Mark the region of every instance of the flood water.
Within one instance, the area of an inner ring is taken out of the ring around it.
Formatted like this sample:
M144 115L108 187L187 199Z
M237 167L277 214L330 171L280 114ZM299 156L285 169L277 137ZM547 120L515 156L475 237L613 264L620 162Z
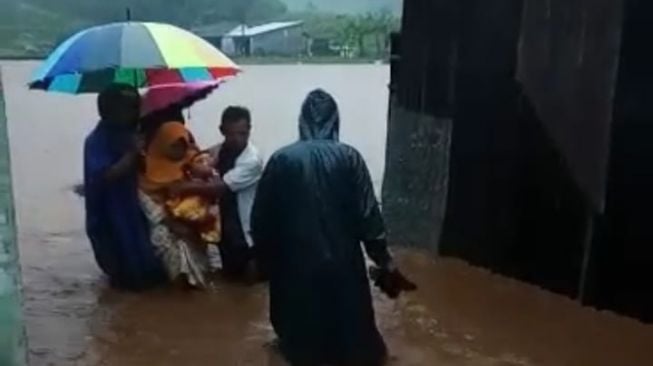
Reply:
M228 365L282 366L283 362L266 346L274 337L267 322L265 286L246 287L218 282L213 290L205 292L162 290L141 294L127 294L109 290L95 264L84 234L82 201L69 190L81 177L81 142L96 120L94 98L29 92L24 86L35 62L1 62L7 99L24 287L24 300L31 364L63 366ZM396 253L407 274L420 285L420 290L395 302L374 294L379 325L391 349L393 366L574 366L653 365L653 327L611 314L582 308L572 301L452 260L434 260L426 253L402 250ZM312 87L323 86L339 99L343 119L342 138L360 149L368 162L378 189L383 172L388 71L387 66L295 66L253 66L191 111L190 125L201 144L214 143L218 138L217 124L222 107L234 103L251 107L254 118L253 140L265 156L296 137L296 120L301 99Z

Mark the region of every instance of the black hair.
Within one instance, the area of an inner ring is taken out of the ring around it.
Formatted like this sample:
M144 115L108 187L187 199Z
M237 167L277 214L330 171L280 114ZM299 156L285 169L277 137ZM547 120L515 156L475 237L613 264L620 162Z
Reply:
M102 119L109 119L111 118L117 103L128 102L140 104L140 96L137 89L131 85L119 83L114 83L105 88L99 95L97 99L97 105L99 114Z
M242 120L246 120L248 124L252 125L251 124L251 116L250 112L247 108L239 106L228 106L224 111L222 115L221 122L221 127L231 124L236 123Z
M186 123L183 112L180 108L171 107L163 109L151 113L142 118L141 123L141 132L145 139L146 143L149 143L160 127L167 122L180 122L185 125Z
M142 117L141 121L144 129L150 126L156 126L169 121L177 121L186 124L186 121L184 117L183 112L180 108L173 107L170 107L152 112Z

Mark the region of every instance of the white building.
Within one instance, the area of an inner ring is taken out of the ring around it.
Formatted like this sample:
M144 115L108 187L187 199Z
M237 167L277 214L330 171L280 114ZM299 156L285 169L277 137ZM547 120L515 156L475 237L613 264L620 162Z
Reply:
M302 21L294 21L290 22L277 22L251 27L244 25L240 25L223 35L219 46L227 55L244 56L264 56L268 55L289 56L297 56L304 52L306 47Z

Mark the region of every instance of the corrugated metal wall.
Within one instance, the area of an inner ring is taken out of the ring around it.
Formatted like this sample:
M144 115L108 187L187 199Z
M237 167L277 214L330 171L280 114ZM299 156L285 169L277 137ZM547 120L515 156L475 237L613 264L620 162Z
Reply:
M591 272L594 278L588 291L589 300L603 306L640 317L653 322L653 231L651 223L651 211L653 207L653 100L653 55L649 45L653 37L653 3L649 0L626 0L625 23L622 33L622 44L616 86L615 113L611 131L611 156L608 173L605 214L600 219L599 230L596 234Z
M384 192L384 207L393 242L435 249L440 254L456 256L541 286L649 320L653 320L653 234L649 220L653 199L653 123L653 74L650 70L653 60L649 45L653 32L653 4L644 0L406 0L399 63L394 69Z

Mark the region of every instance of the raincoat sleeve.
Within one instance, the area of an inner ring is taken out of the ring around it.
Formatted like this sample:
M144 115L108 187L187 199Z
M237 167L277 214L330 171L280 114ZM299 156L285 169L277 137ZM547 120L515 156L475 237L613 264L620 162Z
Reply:
M105 185L105 175L107 171L114 163L114 157L109 154L102 141L94 136L90 136L85 142L84 149L84 169L85 177L84 186L85 192L95 193Z
M356 195L355 199L357 204L358 228L359 240L363 242L368 255L379 267L386 267L391 263L392 259L387 247L385 225L378 202L375 195L369 171L365 162L361 155L356 150L352 149L350 156L352 164L352 174L354 178L354 191Z
M263 170L263 162L255 148L253 146L249 145L243 152L236 161L234 168L224 175L223 180L232 192L239 192L252 186L260 180Z
M271 269L271 263L270 259L274 256L275 248L278 238L277 234L278 224L276 221L278 215L275 189L279 183L279 163L277 158L272 157L268 163L263 173L259 183L251 214L251 231L254 244L253 248L259 268L264 274L268 274Z

